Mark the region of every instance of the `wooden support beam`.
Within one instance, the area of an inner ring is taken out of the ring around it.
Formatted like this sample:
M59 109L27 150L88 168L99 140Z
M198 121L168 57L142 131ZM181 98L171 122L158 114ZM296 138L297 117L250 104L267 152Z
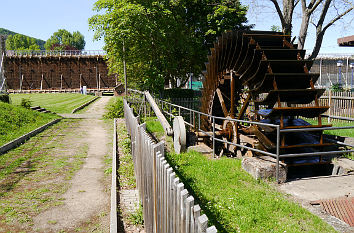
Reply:
M270 150L268 149L273 149L277 146L269 139L267 138L269 137L267 137L259 130L257 126L254 125L250 127L250 132L255 135L266 148L266 149Z
M223 112L225 117L227 117L229 114L224 101L222 94L219 88L217 88L216 91L221 105L222 109Z
M231 96L230 113L231 117L234 118L235 114L234 110L235 110L235 82L235 77L233 76L233 72L232 69L230 73L231 79L231 83L230 81L231 89Z
M246 98L245 102L244 102L242 107L239 113L238 118L240 120L242 119L245 113L247 108L248 108L251 97L251 96L249 93L248 96Z
M163 114L160 110L158 106L155 102L152 96L151 95L147 90L145 93L146 100L150 103L150 107L151 106L164 129L165 133L170 136L173 135L173 130L167 120Z

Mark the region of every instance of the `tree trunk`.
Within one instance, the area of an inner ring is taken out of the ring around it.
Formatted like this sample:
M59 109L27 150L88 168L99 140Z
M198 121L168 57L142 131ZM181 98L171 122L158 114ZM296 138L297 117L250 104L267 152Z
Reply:
M298 49L303 49L305 44L308 28L309 25L310 15L306 10L304 13L303 11L302 21L300 30L298 40Z
M292 33L292 20L294 8L294 0L283 0L283 15L284 21L282 25L283 33L287 35L291 35Z
M316 42L313 50L309 58L307 59L315 59L319 53L322 43L325 32L325 30L321 31L323 30L318 30L316 33Z

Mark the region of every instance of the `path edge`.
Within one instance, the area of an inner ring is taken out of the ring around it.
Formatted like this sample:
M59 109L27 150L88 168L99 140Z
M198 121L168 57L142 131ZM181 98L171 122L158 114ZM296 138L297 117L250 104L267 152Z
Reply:
M55 124L59 122L62 118L58 118L32 131L23 135L18 138L11 141L0 147L0 154L3 154L8 151L18 146L30 138L34 136L43 131L50 126Z
M111 196L111 203L110 222L110 233L117 233L118 231L118 227L117 206L117 117L113 119L114 126L113 143L112 164L112 175Z
M72 110L71 114L72 114L78 111L79 110L80 110L87 106L99 98L101 97L96 96L96 97L89 101L76 108Z

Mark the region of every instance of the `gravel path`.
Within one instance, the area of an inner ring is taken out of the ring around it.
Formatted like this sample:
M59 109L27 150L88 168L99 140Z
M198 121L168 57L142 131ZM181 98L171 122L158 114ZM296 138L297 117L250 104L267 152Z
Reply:
M85 131L85 140L78 139L76 146L81 146L88 145L87 156L81 169L76 173L71 181L71 186L67 192L63 195L64 204L41 213L34 220L34 228L39 229L44 232L73 231L80 231L80 226L88 222L97 215L107 215L100 228L105 229L104 232L109 232L109 214L106 213L110 205L110 196L108 191L109 187L105 186L103 181L104 177L104 156L111 153L111 147L109 146L110 136L104 121L100 119L104 113L104 108L110 97L104 97L94 102L85 114L66 114L65 117L76 118L83 118L80 123L80 127L72 130Z

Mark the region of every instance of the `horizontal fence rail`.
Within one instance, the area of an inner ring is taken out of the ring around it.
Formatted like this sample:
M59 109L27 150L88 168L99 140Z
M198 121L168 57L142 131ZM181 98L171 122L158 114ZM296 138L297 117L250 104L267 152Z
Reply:
M202 233L206 232L210 233L217 232L215 226L208 227L208 219L205 214L201 215L201 209L199 205L195 205L194 201L194 197L190 195L169 164L164 155L164 142L155 144L145 129L145 124L139 125L139 118L134 116L133 112L125 99L124 101L124 111L127 130L131 137L132 145L132 153L133 157L135 174L139 191L139 195L143 206L144 222L146 232L163 233L181 232L186 233Z
M13 56L101 56L106 55L106 52L103 50L53 50L7 50L5 55L10 57Z

